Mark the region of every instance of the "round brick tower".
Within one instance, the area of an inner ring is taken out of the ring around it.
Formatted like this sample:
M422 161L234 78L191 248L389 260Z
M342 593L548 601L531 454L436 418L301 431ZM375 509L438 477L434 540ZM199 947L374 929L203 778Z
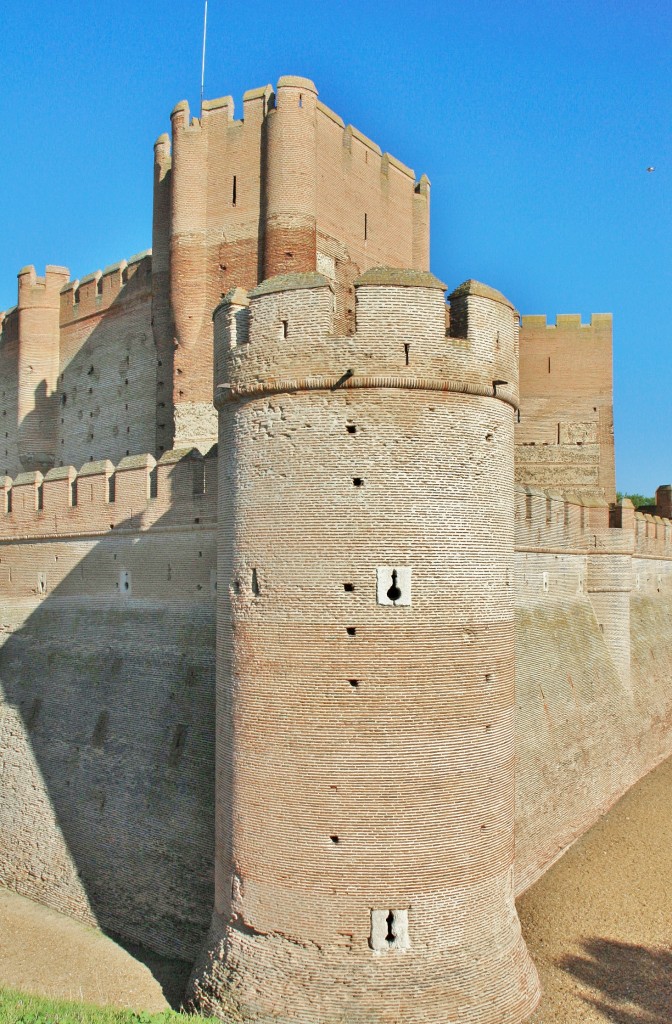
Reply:
M470 281L451 295L452 335L446 337L444 286L429 273L373 269L357 283L357 330L354 337L333 336L333 294L326 279L315 273L282 276L228 296L215 312L217 399L220 414L220 467L216 907L205 955L193 973L193 1001L203 1010L263 1022L419 1022L511 1024L525 1020L539 998L536 974L521 936L513 899L514 762L513 511L513 419L517 398L517 331L514 311L503 295Z
M313 271L316 264L316 202L317 168L316 118L317 92L312 80L293 76L279 78L275 96L275 107L268 112L266 123L265 190L263 202L265 214L264 278L288 272Z

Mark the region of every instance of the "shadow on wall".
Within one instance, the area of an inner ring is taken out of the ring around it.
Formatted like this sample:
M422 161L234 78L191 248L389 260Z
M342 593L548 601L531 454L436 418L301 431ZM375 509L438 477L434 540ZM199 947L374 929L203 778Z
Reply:
M566 957L560 963L560 968L573 975L580 983L600 993L593 997L583 996L584 1000L615 1024L669 1024L672 1019L672 951L662 949L655 949L598 938L584 941L585 956Z
M102 538L80 528L68 538L25 539L15 527L16 538L0 547L0 759L0 884L80 919L96 924L150 966L171 1002L177 1003L207 928L213 903L215 671L215 623L214 590L216 493L185 493L184 479L214 481L215 473L202 469L210 461L192 453L167 470L182 474L181 488L144 501L152 520L141 531L142 513L123 517L110 502L104 511L111 532ZM67 512L86 517L87 478L80 477L77 506ZM160 502L167 510L158 517L150 508Z

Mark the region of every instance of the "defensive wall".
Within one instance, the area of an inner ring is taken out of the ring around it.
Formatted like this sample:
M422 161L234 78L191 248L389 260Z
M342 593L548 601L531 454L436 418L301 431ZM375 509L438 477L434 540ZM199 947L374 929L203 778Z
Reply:
M0 563L0 761L0 881L22 894L165 955L193 961L208 921L212 902L214 806L214 706L216 459L193 452L170 452L156 465L152 455L125 459L115 468L109 461L87 464L77 473L71 466L2 480Z
M152 457L84 469L82 476L69 466L61 478L4 480L0 517L1 725L0 880L22 894L165 954L194 960L208 924L213 897L215 638L214 605L216 474L213 458L205 460L206 492L190 496L204 464L193 454L173 465L171 452L157 475ZM624 502L624 524L609 526L609 508L563 500L558 494L516 486L516 552L515 563L517 763L516 778L516 894L520 894L633 783L670 752L670 642L672 634L672 522L633 511ZM601 624L594 606L599 592L589 590L589 559L621 564L619 589L607 590L622 607ZM630 654L630 679L624 679L603 630L616 627ZM109 502L109 480L115 479L116 500ZM183 494L183 502L172 504L173 488ZM183 480L169 482L177 467Z

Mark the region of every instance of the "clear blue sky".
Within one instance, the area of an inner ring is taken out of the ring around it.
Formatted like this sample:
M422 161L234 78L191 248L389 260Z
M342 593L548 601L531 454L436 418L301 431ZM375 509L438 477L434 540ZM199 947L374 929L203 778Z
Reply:
M614 313L617 480L619 489L647 493L672 478L669 436L671 412L672 234L672 4L667 0L472 0L468 3L359 2L239 4L210 0L206 97L233 94L240 112L243 91L293 73L314 79L324 103L432 182L432 269L452 287L472 276L503 290L523 313ZM151 246L152 144L169 126L169 110L183 97L198 108L203 0L105 4L4 0L0 17L3 81L0 108L4 132L0 170L0 310L16 303L16 273L24 264L64 263L77 277Z

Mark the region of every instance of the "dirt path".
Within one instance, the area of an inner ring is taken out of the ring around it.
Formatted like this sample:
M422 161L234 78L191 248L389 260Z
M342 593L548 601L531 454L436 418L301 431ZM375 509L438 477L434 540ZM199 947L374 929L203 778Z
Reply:
M80 923L0 888L0 986L19 989L33 993L137 1010L159 1011L169 1007L161 986L148 967L96 929Z
M672 1024L672 762L671 758L635 787L534 886L517 903L526 940L540 973L545 996L529 1024L579 1024L608 1021L612 1024Z

